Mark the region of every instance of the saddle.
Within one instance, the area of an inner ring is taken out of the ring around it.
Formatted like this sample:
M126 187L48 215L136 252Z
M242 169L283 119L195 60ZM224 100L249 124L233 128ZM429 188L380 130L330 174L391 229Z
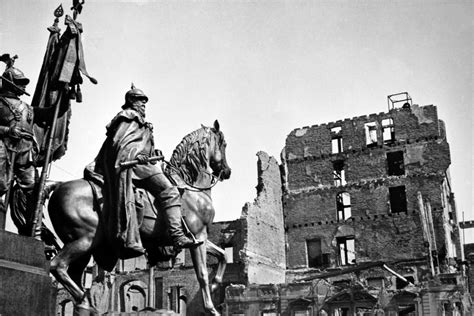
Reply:
M137 188L134 192L135 194L135 205L136 207L137 221L140 227L146 214L148 218L150 215L153 219L157 219L158 210L154 204L154 197L149 193L146 190ZM85 179L91 187L93 193L94 209L101 217L104 201L102 189L102 185L94 181L89 179Z
M155 198L146 190L139 188L134 188L137 221L139 228L143 223L144 219L158 220L158 210L154 202ZM92 190L93 196L93 207L98 216L102 218L104 199L102 190L103 188L103 179L90 169L86 167L84 171L84 178L89 184ZM153 265L160 261L168 261L176 258L179 252L172 246L157 246L152 249L147 248L147 258L150 264ZM171 182L176 185L176 181L180 178L176 176L177 179L170 179ZM178 189L182 192L182 191L178 185Z

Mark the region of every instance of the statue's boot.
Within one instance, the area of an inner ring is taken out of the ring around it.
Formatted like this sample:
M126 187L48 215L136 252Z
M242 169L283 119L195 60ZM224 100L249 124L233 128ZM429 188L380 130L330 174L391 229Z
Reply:
M162 206L165 211L165 213L168 224L169 233L172 240L174 246L178 248L189 248L201 245L204 242L201 240L197 240L189 230L186 235L183 230L181 211L181 205L179 193L175 187L164 189L160 194ZM190 237L186 236L189 235Z
M32 221L34 216L34 212L36 207L34 190L30 188L22 188L16 184L12 190L11 205L10 203L11 209L10 215L13 222L17 228L20 235L27 236L31 236Z

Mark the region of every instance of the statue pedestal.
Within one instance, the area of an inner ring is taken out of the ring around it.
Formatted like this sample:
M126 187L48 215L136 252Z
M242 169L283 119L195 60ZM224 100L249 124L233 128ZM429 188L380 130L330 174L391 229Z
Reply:
M27 237L0 230L0 315L18 316L23 315L31 315L46 316L55 315L56 294L56 290L49 275L49 263L45 258L43 243L31 237Z

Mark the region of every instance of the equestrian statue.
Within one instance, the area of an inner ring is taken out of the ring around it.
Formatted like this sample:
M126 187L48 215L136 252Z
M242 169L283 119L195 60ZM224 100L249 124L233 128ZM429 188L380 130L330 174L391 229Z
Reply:
M49 215L55 231L65 245L51 261L51 273L68 290L79 305L87 306L87 298L81 286L81 277L92 255L98 266L110 272L119 259L133 258L146 253L150 266L174 256L184 247L190 250L196 275L199 282L205 311L212 315L219 315L211 300L211 290L215 290L222 279L225 268L225 252L207 239L207 227L212 223L215 213L211 197L211 188L219 181L230 178L231 171L226 160L226 142L217 120L212 127L202 127L184 137L173 152L169 162L165 162L161 154L154 146L152 125L145 120L145 110L148 98L142 90L135 88L132 83L132 88L125 94L125 103L120 111L107 126L106 138L94 162L85 167L84 178L61 183L54 189L48 204ZM219 264L212 286L209 285L206 257L207 252L217 257Z

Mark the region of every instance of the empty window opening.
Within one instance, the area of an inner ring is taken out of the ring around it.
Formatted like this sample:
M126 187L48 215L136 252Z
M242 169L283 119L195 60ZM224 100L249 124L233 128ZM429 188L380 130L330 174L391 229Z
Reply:
M90 289L92 285L93 280L93 276L92 267L88 266L87 266L83 273L82 278L82 284L83 288L88 289Z
M395 152L389 152L387 153L388 175L393 176L404 175L405 173L404 158L403 151L397 151Z
M414 283L414 277L412 276L404 276L404 278L409 282L406 282L403 280L397 277L396 280L396 289L402 289L409 285L409 283Z
M337 238L337 243L339 254L339 264L342 265L348 265L355 264L356 257L355 256L355 240L353 236L349 236L351 237L341 237Z
M180 313L181 311L185 311L186 305L187 300L185 294L184 296L184 291L183 287L178 285L179 286L173 286L169 288L168 295L168 305L170 309L177 313Z
M74 314L74 303L70 300L65 300L67 301L63 301L60 305L61 305L61 316L70 316Z
M262 311L261 314L261 316L276 316L278 315L276 311Z
M334 154L343 152L343 143L341 131L341 127L335 127L331 129L332 147L332 153Z
M393 119L390 118L382 120L382 134L384 143L387 144L393 143L395 140L395 132L394 128Z
M442 315L444 316L451 315L452 309L451 304L449 303L443 303Z
M459 316L463 315L463 307L461 303L460 302L456 302L454 305L455 308L457 313L459 314L457 315L461 315Z
M389 189L390 201L391 212L394 213L407 212L407 206L406 195L405 186L399 186L395 187L390 187Z
M369 147L376 146L377 144L377 127L375 122L370 122L365 124L366 141L366 145Z
M344 161L340 160L333 162L333 175L334 185L337 186L341 186L346 184L344 166Z
M233 247L225 247L225 251L227 262L228 263L234 263L233 254Z
M351 283L351 280L345 279L341 280L337 280L332 282L333 286L334 286L340 290L343 289L350 287Z
M417 315L414 303L410 305L399 305L398 308L398 315L401 316L415 316Z
M184 251L182 251L178 253L174 259L174 265L178 266L181 265L185 265L185 256L186 252Z
M346 220L351 217L351 207L350 194L347 192L341 192L336 195L336 199L337 219L338 221L342 221Z
M334 311L334 315L337 316L347 316L351 315L348 313L350 312L349 308L344 307L342 308L336 308Z
M163 278L161 277L157 277L159 278L155 278L155 307L158 308L163 308Z
M448 213L449 219L450 221L454 221L454 215L453 211L449 211Z
M306 241L307 247L308 263L308 267L321 267L323 264L322 254L321 241L320 239L311 239L313 240L308 240Z

